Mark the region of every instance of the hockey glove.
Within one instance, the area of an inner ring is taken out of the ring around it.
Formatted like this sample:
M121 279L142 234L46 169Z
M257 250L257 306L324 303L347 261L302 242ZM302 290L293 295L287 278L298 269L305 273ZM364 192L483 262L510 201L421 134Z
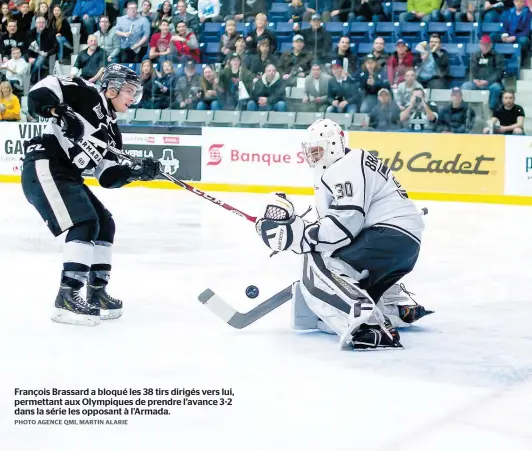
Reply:
M298 216L295 216L294 207L290 199L283 193L273 193L267 200L264 211L263 216L258 218L256 222L256 231L266 245L271 249L278 252L288 250L293 247L295 252L302 247L299 244L302 238L305 225L304 221Z
M74 111L69 105L63 103L55 107L55 113L58 117L60 121L64 135L66 138L76 142L82 139L84 134L84 124Z
M130 180L134 180L149 181L153 180L159 173L161 169L161 165L159 161L154 160L151 158L147 158L142 160L135 166L131 167L131 173Z

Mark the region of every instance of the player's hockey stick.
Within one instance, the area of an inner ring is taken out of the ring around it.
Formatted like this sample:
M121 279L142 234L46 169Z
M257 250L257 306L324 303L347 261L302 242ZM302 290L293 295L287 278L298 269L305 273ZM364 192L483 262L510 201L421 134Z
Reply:
M198 296L198 300L205 305L217 316L231 326L237 329L243 329L290 300L292 296L292 285L290 285L246 313L241 313L237 311L210 289L206 290Z
M257 219L256 217L248 214L204 192L187 183L161 171L158 171L160 175L168 180L190 192L203 198L241 217L246 219L251 222L255 223ZM129 161L137 163L142 160L131 156L115 148L109 147L109 150L113 153Z

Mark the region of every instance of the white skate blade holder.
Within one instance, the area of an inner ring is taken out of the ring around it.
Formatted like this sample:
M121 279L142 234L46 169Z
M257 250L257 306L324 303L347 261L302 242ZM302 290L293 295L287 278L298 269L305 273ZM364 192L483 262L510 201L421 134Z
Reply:
M96 326L100 324L100 316L77 314L72 312L64 309L59 308L55 308L54 312L51 318L54 322L65 324L77 325L90 326Z
M122 315L122 309L100 309L100 319L103 320L112 320L120 318Z

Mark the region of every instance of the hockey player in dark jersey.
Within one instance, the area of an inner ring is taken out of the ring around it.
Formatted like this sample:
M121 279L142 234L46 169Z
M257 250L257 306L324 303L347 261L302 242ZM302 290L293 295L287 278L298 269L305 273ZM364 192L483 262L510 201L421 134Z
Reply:
M148 158L133 166L122 165L111 149L122 149L122 138L117 123L116 112L125 112L142 97L142 88L138 75L127 67L112 63L103 74L100 90L80 78L65 78L50 76L37 83L28 93L29 112L52 120L45 129L43 135L25 142L25 156L22 175L22 187L27 200L35 207L55 237L67 231L60 288L55 301L54 321L71 324L96 325L103 319L115 319L122 315L122 302L110 296L106 291L111 269L111 251L115 233L115 224L111 214L83 182L82 173L87 170L94 170L94 175L103 188L119 188L135 180L153 180L160 170L160 163ZM79 292L87 284L86 300Z

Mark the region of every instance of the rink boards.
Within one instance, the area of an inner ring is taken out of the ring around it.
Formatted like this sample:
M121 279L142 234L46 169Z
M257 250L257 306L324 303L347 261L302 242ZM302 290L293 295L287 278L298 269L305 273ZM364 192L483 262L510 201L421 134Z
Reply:
M352 148L360 147L375 153L393 170L401 183L415 199L522 204L532 204L532 137L436 134L362 132L348 132L347 145ZM151 157L161 161L164 171L179 179L190 181L202 190L262 193L281 190L291 194L313 194L312 172L304 162L301 146L304 130L225 128L208 127L198 128L140 128L123 126L125 149L129 154L140 158ZM0 122L0 182L19 182L22 165L23 141L42 133L47 123L14 123ZM178 188L171 183L161 180L133 184L161 188ZM89 176L87 184L97 184Z

